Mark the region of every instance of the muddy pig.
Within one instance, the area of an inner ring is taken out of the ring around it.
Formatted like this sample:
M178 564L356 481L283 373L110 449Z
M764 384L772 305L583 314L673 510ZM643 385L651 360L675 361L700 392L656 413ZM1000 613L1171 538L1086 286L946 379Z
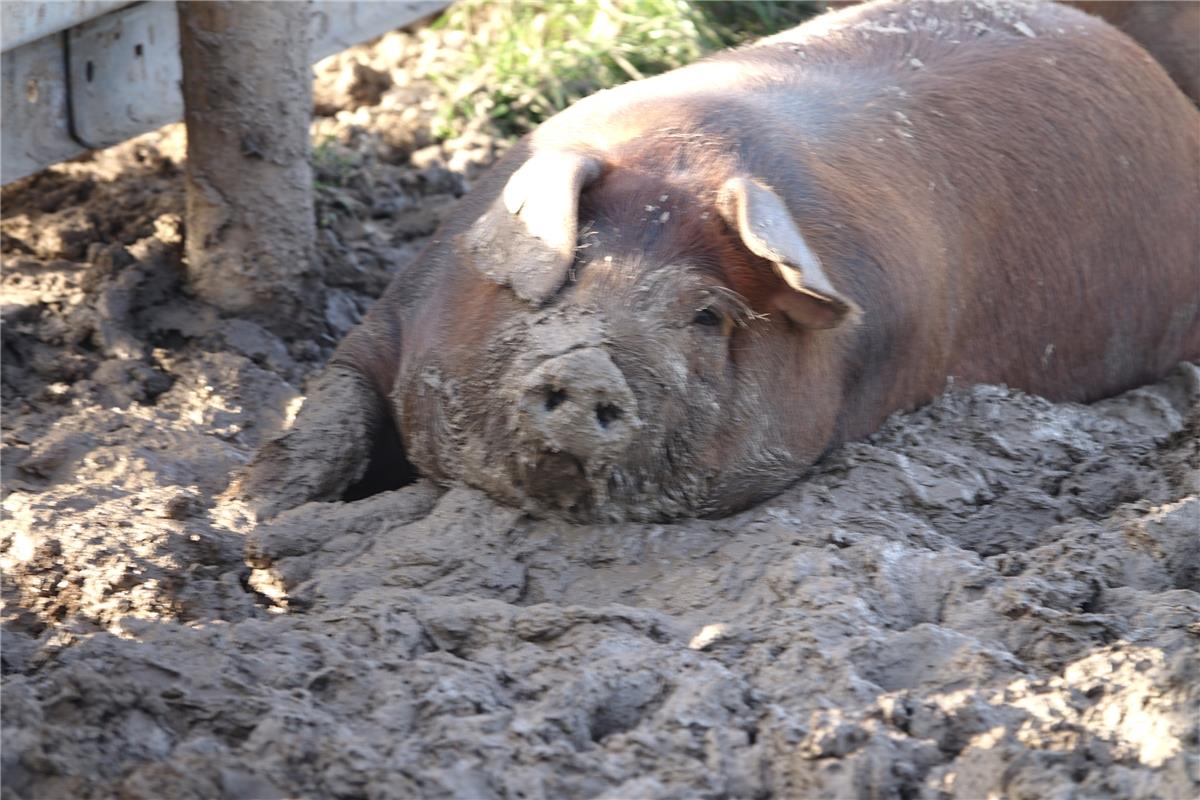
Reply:
M876 2L824 15L793 30L666 74L601 92L559 114L517 144L452 213L423 254L402 270L362 324L343 341L289 431L260 450L238 488L266 515L305 501L343 498L367 472L396 483L416 472L442 483L462 481L529 511L583 521L722 515L777 493L838 443L869 435L890 413L924 404L951 384L1002 383L1057 400L1090 401L1154 380L1182 359L1200 359L1200 114L1160 66L1131 40L1097 18L1061 5L1014 2Z

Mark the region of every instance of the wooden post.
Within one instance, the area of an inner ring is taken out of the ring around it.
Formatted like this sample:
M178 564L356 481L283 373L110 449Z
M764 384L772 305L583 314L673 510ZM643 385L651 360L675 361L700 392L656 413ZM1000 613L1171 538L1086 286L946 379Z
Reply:
M311 329L324 316L323 287L316 253L309 130L312 108L310 3L304 2L239 2L222 1L178 2L187 144L186 252L188 285L196 295L225 311L250 318L279 333L292 334Z

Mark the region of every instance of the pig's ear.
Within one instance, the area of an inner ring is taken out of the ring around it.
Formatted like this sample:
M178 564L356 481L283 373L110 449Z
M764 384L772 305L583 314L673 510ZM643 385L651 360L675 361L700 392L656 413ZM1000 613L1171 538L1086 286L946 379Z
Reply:
M598 159L583 154L559 151L545 151L534 155L511 176L501 195L463 236L462 242L472 265L491 280L511 287L518 296L527 301L540 303L558 291L564 283L575 256L578 231L578 211L580 192L600 175L603 165Z
M809 247L782 199L770 189L754 180L742 177L733 177L724 184L718 197L718 206L727 223L737 231L744 245L754 254L771 262L776 272L786 285L772 298L772 302L795 323L807 328L831 328L857 317L860 312L856 304L833 287L816 255Z

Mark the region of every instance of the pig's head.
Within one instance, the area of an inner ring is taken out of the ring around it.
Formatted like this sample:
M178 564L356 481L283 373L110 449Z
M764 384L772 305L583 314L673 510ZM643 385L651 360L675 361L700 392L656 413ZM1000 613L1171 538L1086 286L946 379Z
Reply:
M554 151L536 154L514 173L495 204L453 243L464 264L432 305L452 311L423 317L418 335L425 341L399 390L408 456L426 475L462 480L534 513L550 513L578 521L667 518L728 513L780 490L829 446L841 404L843 332L857 315L857 306L834 288L782 200L764 182L748 175L670 178L577 153Z

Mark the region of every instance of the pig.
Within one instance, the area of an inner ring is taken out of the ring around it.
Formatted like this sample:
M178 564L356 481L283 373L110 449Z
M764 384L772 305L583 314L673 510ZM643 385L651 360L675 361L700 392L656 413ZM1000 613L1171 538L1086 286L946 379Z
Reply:
M422 254L401 270L369 314L341 343L288 432L261 448L236 487L264 517L307 501L346 499L421 475L443 484L463 482L530 513L583 522L722 516L783 491L838 444L868 436L893 412L917 408L952 385L1003 384L1060 401L1093 401L1154 380L1181 361L1200 358L1200 113L1158 64L1131 40L1097 18L1061 5L1023 2L878 2L822 15L795 29L666 74L597 93L557 115L515 145L448 217Z

